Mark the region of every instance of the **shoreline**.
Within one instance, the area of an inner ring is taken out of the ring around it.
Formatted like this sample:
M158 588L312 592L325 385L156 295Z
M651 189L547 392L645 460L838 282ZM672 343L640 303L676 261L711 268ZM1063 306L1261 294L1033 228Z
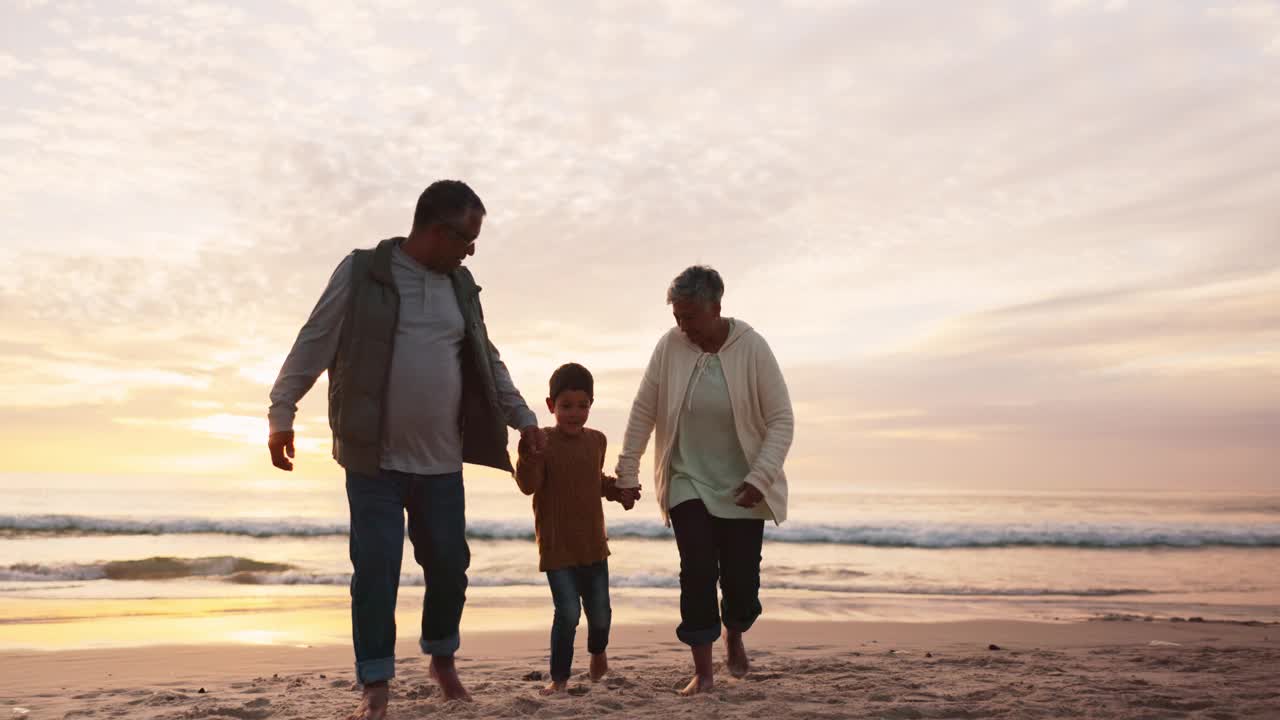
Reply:
M1260 717L1280 699L1280 689L1273 688L1272 669L1280 665L1280 627L1236 622L1100 621L1053 623L1000 620L944 622L792 622L762 619L746 636L755 667L745 680L718 678L717 690L708 698L680 699L674 692L690 675L689 654L668 625L621 625L614 628L609 650L613 675L597 685L576 676L571 684L580 697L541 698L529 674L546 671L547 630L465 631L457 663L477 702L440 704L426 675L426 664L411 637L400 639L392 709L403 718L438 710L459 717L515 717L560 710L631 717L663 717L695 703L714 702L722 717L748 717L761 712L782 718L837 717L871 714L899 717L1076 714L1138 717L1167 704L1165 716L1177 717L1193 709L1218 709L1235 717ZM342 716L356 701L350 646L329 643L307 647L229 644L0 652L0 715L21 707L33 717L61 716L88 708L130 708L131 716L149 718L186 716L273 717ZM585 670L584 631L580 628L574 671Z
M181 646L348 646L350 635L350 594L337 588L305 588L301 591L262 596L208 597L196 592L190 596L117 598L0 596L0 654L18 652L53 652ZM1192 603L1154 597L1132 600L1109 598L928 597L901 595L841 595L803 591L765 592L760 595L766 609L761 622L786 624L947 626L967 622L1010 622L1067 624L1106 620L1113 624L1210 623L1263 627L1280 619L1280 606L1256 604ZM462 626L464 636L484 637L493 633L516 635L551 626L551 608L544 595L506 589L482 588L470 594ZM622 589L613 596L614 629L649 626L673 638L678 618L678 591ZM421 594L403 592L396 611L402 635L418 626L422 604Z

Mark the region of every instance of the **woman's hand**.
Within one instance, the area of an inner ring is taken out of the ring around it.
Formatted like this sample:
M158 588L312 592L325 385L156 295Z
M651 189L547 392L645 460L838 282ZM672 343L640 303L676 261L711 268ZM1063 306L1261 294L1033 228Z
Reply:
M625 510L630 510L641 497L641 488L639 486L632 488L624 488L620 489L621 496L619 501L623 506Z
M618 479L607 475L603 476L604 482L604 492L603 494L606 499L623 505L624 509L630 510L639 499L641 494L641 490L639 486L632 488L618 488L616 484Z
M748 508L753 508L763 500L763 495L756 487L748 483L744 482L734 491L735 500L735 504L741 507Z

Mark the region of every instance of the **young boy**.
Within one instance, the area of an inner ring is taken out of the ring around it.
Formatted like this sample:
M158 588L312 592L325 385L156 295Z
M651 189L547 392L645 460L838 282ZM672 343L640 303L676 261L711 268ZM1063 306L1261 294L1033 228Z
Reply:
M551 377L547 407L556 417L556 427L546 429L548 441L545 450L537 455L524 441L520 445L515 479L525 495L532 495L541 571L546 572L555 608L551 633L550 682L541 692L545 695L566 692L580 612L585 609L588 627L588 649L591 654L590 677L598 681L608 670L606 650L611 619L608 585L607 544L601 497L621 503L629 511L640 495L638 488L621 490L615 487L615 479L602 474L607 442L604 434L585 426L593 401L593 377L585 367L571 363L559 367Z

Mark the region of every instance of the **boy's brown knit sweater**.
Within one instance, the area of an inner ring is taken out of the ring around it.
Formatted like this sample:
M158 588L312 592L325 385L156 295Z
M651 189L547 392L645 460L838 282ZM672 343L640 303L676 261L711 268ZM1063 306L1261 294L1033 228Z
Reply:
M602 472L607 442L603 433L587 428L577 435L570 435L553 428L546 428L548 445L542 455L533 455L524 443L520 445L516 473L517 484L526 495L532 495L541 572L598 562L609 556L601 498L615 490L612 479L606 481Z

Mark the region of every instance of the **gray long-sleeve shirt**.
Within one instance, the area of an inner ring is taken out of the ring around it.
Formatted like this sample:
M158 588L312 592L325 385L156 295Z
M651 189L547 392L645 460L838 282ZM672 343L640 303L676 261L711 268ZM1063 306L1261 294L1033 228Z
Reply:
M392 273L400 299L400 310L390 370L380 464L383 468L417 474L439 474L459 471L462 467L462 440L458 422L462 390L461 359L466 326L448 275L429 270L397 247L392 252ZM350 294L352 256L348 255L338 266L294 344L271 391L270 432L292 429L298 403L335 356ZM536 418L512 382L508 370L491 347L499 399L509 425L518 428L536 424Z

